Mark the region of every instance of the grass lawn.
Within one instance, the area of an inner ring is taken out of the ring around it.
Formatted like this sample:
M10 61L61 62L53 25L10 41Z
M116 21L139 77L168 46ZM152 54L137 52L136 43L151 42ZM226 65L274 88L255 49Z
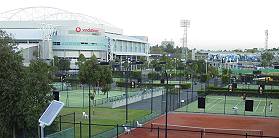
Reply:
M206 96L205 112L208 113L213 113L224 114L224 109L226 114L231 114L244 115L245 103L246 102L240 98L242 97L231 96L227 96L226 99L226 103L225 101L225 97L223 96ZM253 107L253 112L245 111L245 115L270 116L274 116L279 117L279 99L268 98L267 101L265 98L253 97L247 97L247 99L251 99L254 100ZM198 109L198 102L197 100L181 108L177 109L177 111L200 112L204 112L204 110L202 109ZM272 111L269 111L269 105L270 101L272 104ZM236 113L232 108L236 106L239 109ZM267 103L266 110L265 108L266 102Z
M125 122L125 109L121 109L101 108L96 108L98 107L94 108L94 113L91 117L91 123L98 124L105 124L109 125L124 124ZM71 113L75 112L75 120L77 123L81 122L87 124L88 124L90 120L82 118L82 112L86 112L88 115L88 108L63 108L60 114L62 115ZM150 111L144 110L135 110L129 109L128 116L128 120L131 121L138 119L150 113ZM95 135L99 133L114 128L111 126L100 126L92 125L91 129L91 135ZM89 130L88 125L82 125L82 137L88 137L88 132ZM62 122L73 122L74 116L73 114L70 115L62 117ZM75 126L75 134L76 137L80 137L80 126L81 125L77 124ZM68 124L62 123L62 130L68 128L69 128L74 126L73 124ZM59 121L59 118L57 118L57 121ZM93 111L90 112L93 113Z

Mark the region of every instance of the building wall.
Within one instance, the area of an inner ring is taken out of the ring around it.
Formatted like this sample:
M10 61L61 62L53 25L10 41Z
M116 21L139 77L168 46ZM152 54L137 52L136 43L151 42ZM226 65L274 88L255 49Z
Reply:
M106 60L113 59L114 56L124 56L122 57L132 56L136 57L143 56L148 56L149 52L149 46L147 37L139 36L128 36L122 35L122 29L105 26L87 23L76 20L55 20L51 21L0 21L0 29L6 30L8 33L12 33L16 41L20 41L19 43L29 42L34 40L38 41L37 48L39 48L40 58L46 60L52 60L54 56L70 59L73 67L76 61L80 54L83 54L86 58L90 58L93 54L100 60ZM98 30L97 32L87 31L83 31L83 29L94 29ZM81 28L82 31L77 31L76 28Z

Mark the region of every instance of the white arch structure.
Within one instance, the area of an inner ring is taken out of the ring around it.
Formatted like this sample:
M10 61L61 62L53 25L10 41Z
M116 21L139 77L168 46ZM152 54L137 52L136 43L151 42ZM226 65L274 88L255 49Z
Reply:
M110 28L118 28L113 25L107 22L97 18L87 15L79 13L75 13L64 10L58 8L48 7L27 7L25 8L21 8L8 11L0 13L0 21L44 21L63 20L78 20L84 22L85 22L99 26L102 26Z

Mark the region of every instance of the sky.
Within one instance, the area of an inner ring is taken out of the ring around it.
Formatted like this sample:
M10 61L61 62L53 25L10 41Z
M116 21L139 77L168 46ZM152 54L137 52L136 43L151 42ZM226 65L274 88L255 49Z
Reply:
M173 40L176 46L182 46L183 29L180 25L180 20L185 19L190 20L190 26L188 29L188 48L193 49L224 50L256 48L264 48L265 44L265 31L267 28L269 32L268 45L269 48L279 47L279 0L1 0L1 5L0 13L14 9L35 6L48 6L63 9L72 12L85 14L102 19L122 29L125 35L140 35L147 36L151 45L159 44L165 40Z

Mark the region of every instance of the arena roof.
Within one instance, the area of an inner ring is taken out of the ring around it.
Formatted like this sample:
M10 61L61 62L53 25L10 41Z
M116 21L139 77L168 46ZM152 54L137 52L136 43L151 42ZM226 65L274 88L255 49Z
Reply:
M62 20L60 19L67 20L77 20L79 21L88 23L99 26L101 25L107 28L115 28L120 29L107 22L97 18L87 15L79 13L75 13L60 9L51 7L27 7L25 8L21 8L8 11L0 13L0 21L49 21Z

